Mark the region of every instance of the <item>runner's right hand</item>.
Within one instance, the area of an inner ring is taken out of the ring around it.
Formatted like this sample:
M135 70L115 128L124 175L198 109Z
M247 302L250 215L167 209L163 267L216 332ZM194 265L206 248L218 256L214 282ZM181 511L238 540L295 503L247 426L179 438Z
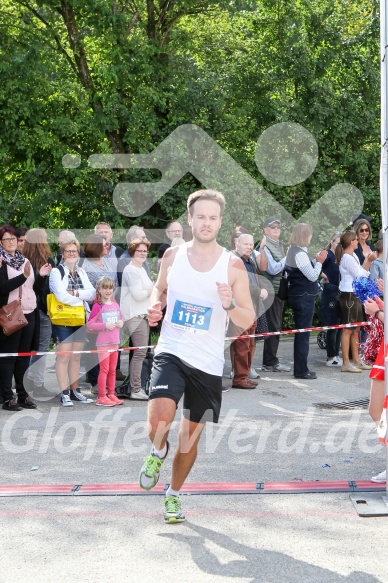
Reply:
M151 327L156 326L158 322L162 319L163 315L162 308L161 309L162 303L160 302L161 301L157 302L152 306L147 309L148 315L148 320L149 324Z

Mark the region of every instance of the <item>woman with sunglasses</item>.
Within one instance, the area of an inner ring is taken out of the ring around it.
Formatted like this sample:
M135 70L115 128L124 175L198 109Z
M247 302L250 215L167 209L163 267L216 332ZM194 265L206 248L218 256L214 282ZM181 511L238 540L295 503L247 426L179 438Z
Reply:
M358 244L355 253L359 260L361 266L363 266L366 258L372 251L375 251L375 246L371 243L372 233L370 223L366 218L359 218L354 224L353 228L356 233L358 240ZM361 327L359 331L358 341L360 345L366 342L368 335L368 329ZM363 312L362 319L365 322L366 318L364 307L362 307Z
M5 224L0 230L0 307L18 299L21 290L21 307L28 324L7 337L0 328L0 353L15 353L22 352L26 353L39 348L39 314L36 294L42 291L46 276L50 273L51 267L47 262L41 266L35 275L30 263L17 248L17 235L14 227ZM0 358L0 398L3 410L12 411L20 411L24 408L29 409L35 409L36 405L30 397L24 385L24 377L29 365L30 356L6 356ZM15 398L12 388L12 381L14 377L17 397Z
M358 258L361 266L364 262L364 261L372 251L375 251L375 248L371 241L372 237L372 232L370 224L367 220L363 219L359 219L354 225L353 229L356 233L358 244L355 253Z

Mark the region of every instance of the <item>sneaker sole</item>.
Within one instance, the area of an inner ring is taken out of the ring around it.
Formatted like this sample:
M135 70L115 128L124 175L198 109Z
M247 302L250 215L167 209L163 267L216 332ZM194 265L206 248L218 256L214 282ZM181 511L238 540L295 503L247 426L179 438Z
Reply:
M116 405L112 403L113 404L104 404L95 402L95 405L98 406L106 407L110 408L108 407L112 407L116 406Z
M185 521L187 519L184 517L179 518L175 517L165 517L164 520L165 523L168 524L181 523Z
M133 397L131 395L130 400L141 401L146 402L150 399L146 398Z
M146 487L147 486L143 486L139 479L139 484L140 488L146 491L150 491L151 490L158 484L159 480L158 478L158 481L156 483Z

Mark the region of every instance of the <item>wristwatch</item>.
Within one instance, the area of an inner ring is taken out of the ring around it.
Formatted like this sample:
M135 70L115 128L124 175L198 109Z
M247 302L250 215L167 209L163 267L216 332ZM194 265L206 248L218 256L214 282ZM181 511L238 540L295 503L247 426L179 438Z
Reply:
M380 309L376 310L376 312L374 313L374 317L377 318L378 318L378 314L382 311Z
M223 305L223 309L226 311L228 311L232 310L236 307L236 303L234 299L232 298L230 305L228 307L224 307Z

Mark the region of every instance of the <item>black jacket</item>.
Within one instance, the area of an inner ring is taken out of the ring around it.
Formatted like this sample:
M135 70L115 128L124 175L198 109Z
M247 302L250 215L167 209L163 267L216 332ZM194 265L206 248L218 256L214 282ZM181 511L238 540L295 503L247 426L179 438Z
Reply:
M2 307L8 303L9 293L24 284L27 278L24 275L23 271L21 271L20 275L10 279L8 277L7 265L3 262L0 268L0 307ZM40 321L39 316L39 306L35 310L35 325L33 341L31 348L31 350L39 350ZM36 294L42 293L47 278L41 276L37 273L34 272L35 280L33 288ZM0 327L0 334L4 339L4 335Z

